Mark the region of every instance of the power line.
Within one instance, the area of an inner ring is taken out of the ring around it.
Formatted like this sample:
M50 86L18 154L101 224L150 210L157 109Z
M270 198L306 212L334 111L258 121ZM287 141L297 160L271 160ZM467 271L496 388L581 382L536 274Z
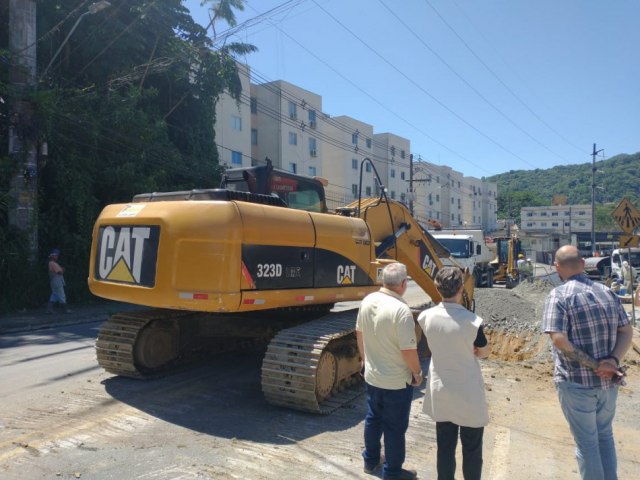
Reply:
M444 18L434 6L427 0L425 1L441 20L454 34L468 50L499 83L522 105L537 119L550 130L556 134L560 138L568 144L583 154L586 152L567 139L543 119L506 84L480 57L457 32Z
M433 49L408 25L390 8L381 0L377 1L393 16L402 24L404 28L408 31L428 50L437 58L458 78L466 85L480 98L516 128L532 140L551 153L560 159L566 162L563 158L525 130L474 87L461 75L441 56Z

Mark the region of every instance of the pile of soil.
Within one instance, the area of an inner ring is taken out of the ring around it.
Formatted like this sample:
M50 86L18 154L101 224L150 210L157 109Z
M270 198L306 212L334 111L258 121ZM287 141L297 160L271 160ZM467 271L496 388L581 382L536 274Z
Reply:
M493 358L511 361L548 361L551 357L551 348L548 336L542 332L541 326L544 302L548 294L554 286L550 281L538 280L533 283L523 283L512 289L500 288L484 288L476 289L474 293L476 312L484 321L485 332L491 343Z

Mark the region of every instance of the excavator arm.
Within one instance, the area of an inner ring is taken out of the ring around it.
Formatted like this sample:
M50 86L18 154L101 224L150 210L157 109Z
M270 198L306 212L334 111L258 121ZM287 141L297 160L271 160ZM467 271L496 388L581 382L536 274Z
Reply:
M359 217L363 219L369 227L372 241L376 244L376 259L387 258L394 259L406 265L409 274L416 283L428 294L436 304L443 300L435 285L434 278L443 265L440 259L449 257L449 252L418 223L403 203L383 198L372 198L361 201L358 208L357 201L347 207L353 209ZM473 310L473 294L474 284L472 275L465 270L465 284L464 303L466 308Z

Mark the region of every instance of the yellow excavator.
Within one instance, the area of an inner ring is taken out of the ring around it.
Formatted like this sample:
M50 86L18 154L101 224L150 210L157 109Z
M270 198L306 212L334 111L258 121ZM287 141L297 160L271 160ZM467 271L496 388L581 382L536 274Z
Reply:
M495 283L504 283L507 289L511 289L517 286L519 282L519 274L517 266L517 261L519 254L523 252L520 239L515 235L500 237L494 237L489 245L492 250L494 250L496 257L491 263L494 272L493 279Z
M323 180L275 170L268 160L265 165L227 170L220 189L140 194L129 203L105 206L94 226L88 282L93 295L149 308L115 314L101 326L96 343L98 363L109 372L133 378L151 378L204 353L227 351L262 342L269 344L262 365L262 389L268 403L311 412L328 413L353 397L343 393L359 378L359 358L355 336L355 311L330 312L335 303L358 300L380 287L382 268L394 260L406 264L410 276L436 303L442 300L432 281L448 252L412 217L405 205L387 198L382 187L380 198L360 199L331 213L327 209ZM473 279L466 271L464 304L473 310Z

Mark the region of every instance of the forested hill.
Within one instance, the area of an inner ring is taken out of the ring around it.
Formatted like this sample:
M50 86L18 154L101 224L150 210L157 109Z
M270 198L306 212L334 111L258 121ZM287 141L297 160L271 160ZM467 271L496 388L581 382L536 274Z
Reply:
M582 164L558 166L549 169L521 170L512 170L506 173L487 177L488 181L497 183L499 196L510 197L510 194L526 193L530 200L532 205L550 205L553 195L567 195L569 204L590 204L592 191L592 162ZM633 154L620 154L606 160L596 161L596 201L601 204L612 202L618 203L622 198L626 197L636 205L640 205L640 152Z

